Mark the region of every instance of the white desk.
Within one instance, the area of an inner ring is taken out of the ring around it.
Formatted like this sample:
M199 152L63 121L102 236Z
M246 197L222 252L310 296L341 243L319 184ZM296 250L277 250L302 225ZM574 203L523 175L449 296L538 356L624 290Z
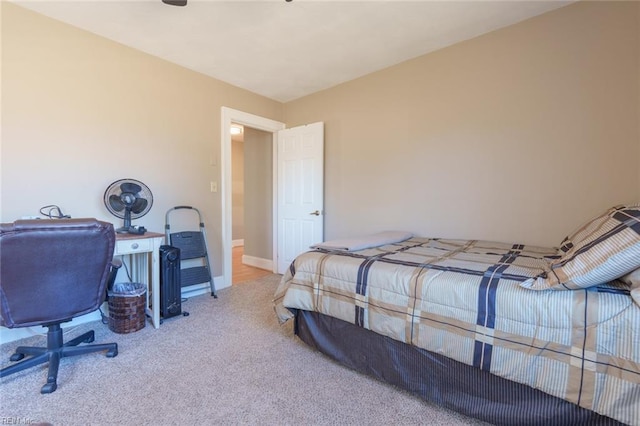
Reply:
M160 289L159 266L159 249L163 242L164 238L164 234L147 232L143 235L125 234L116 234L116 241L114 255L123 256L129 256L129 260L127 264L131 269L131 277L134 282L143 283L147 286L146 299L146 313L151 317L154 328L159 328L160 322Z

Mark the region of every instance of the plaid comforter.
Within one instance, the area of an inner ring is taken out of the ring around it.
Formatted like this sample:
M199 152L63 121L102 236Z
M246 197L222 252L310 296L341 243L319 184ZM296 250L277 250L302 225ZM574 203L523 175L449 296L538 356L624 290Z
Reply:
M557 291L533 291L520 287L520 283L541 273L547 260L557 254L555 249L481 241L412 238L403 242L354 252L343 252L318 249L303 254L296 258L283 278L275 294L275 309L281 323L292 317L291 309L315 311L343 320L411 345L441 354L510 380L530 386L628 424L640 425L640 307L632 302L627 285L617 281L585 290Z

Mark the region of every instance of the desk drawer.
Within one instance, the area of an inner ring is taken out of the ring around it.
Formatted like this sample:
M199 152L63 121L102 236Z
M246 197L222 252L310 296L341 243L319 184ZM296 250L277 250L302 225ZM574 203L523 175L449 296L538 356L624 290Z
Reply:
M149 239L139 239L137 240L128 240L116 241L115 252L116 255L130 254L134 253L145 252L152 252L152 241Z

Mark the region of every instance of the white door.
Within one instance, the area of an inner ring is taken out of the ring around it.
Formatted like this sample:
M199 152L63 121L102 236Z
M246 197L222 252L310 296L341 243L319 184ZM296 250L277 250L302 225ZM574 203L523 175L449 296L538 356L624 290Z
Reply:
M311 124L278 131L277 162L277 225L278 231L277 246L277 272L283 274L297 255L308 250L311 245L323 241L324 231L323 191L324 151L324 128L322 122Z

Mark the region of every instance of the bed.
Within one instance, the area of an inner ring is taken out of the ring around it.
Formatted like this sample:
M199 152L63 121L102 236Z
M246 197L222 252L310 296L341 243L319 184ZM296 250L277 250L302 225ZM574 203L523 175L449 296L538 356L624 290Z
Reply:
M401 233L383 233L361 239L326 242L295 258L274 294L274 306L280 322L295 320L295 332L304 342L350 367L401 387L427 400L494 424L620 424L640 425L640 205L613 207L566 236L557 249L487 241L415 237Z

